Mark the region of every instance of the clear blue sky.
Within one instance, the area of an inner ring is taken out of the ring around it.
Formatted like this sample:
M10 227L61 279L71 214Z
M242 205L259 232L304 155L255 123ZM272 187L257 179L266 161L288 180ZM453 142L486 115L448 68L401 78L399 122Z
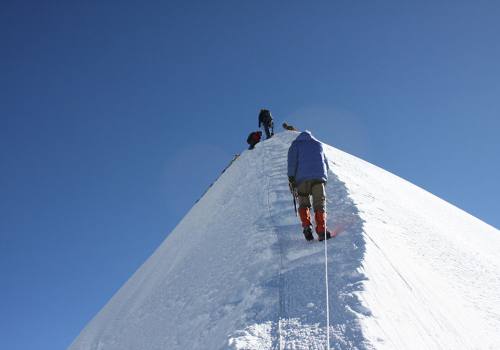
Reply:
M500 53L500 4L496 1L145 1L3 1L0 5L0 167L0 349L64 349L114 293L163 240L233 156L245 148L246 135L257 127L257 110L269 107L278 123L285 120L312 131L324 141L378 165L409 180L495 226L500 227L499 205Z

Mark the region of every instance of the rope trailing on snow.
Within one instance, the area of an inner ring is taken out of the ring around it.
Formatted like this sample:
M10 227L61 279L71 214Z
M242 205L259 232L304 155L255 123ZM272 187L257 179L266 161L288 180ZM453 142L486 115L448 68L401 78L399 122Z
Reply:
M325 280L326 302L326 332L327 338L326 349L329 350L330 348L330 343L329 332L330 328L329 307L329 294L328 271L328 264L327 233L327 220L325 220L325 237L324 241L325 263ZM325 202L325 213L327 213L326 208L326 199Z

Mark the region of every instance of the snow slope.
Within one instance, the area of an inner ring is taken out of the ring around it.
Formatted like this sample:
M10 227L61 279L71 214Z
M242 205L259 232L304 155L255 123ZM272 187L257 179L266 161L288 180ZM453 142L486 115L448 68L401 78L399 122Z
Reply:
M326 349L326 312L324 243L305 242L295 215L286 177L286 152L297 133L285 132L259 144L253 151L245 151L221 176L154 253L86 327L69 348L73 350L180 349ZM337 238L328 241L328 267L330 319L330 348L338 349L500 349L500 231L400 178L364 161L329 146L325 146L331 169L327 191L330 228L340 232Z

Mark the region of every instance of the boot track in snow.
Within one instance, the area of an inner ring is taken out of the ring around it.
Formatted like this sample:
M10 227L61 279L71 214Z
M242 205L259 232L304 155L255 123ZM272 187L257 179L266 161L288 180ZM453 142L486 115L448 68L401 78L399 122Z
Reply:
M319 244L312 244L306 241L300 231L300 225L291 207L286 174L286 153L288 149L286 143L280 147L263 143L263 174L267 181L267 199L269 214L269 230L277 235L278 248L274 250L280 257L279 286L279 306L278 325L274 327L273 349L324 349L326 344L326 311L323 242ZM338 232L341 226L343 234L329 241L329 277L330 282L329 299L331 310L330 349L367 349L357 318L358 313L368 314L355 294L365 277L359 272L364 252L363 222L357 214L357 208L349 197L345 185L331 172L326 189L327 193L328 225Z

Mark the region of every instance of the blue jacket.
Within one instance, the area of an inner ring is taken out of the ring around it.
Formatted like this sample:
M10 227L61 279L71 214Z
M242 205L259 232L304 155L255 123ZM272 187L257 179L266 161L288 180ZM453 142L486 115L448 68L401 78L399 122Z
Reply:
M292 143L288 152L288 176L294 176L297 184L298 185L305 180L320 180L326 182L328 178L328 174L329 168L327 159L324 153L322 143L314 138L309 131L303 131Z

